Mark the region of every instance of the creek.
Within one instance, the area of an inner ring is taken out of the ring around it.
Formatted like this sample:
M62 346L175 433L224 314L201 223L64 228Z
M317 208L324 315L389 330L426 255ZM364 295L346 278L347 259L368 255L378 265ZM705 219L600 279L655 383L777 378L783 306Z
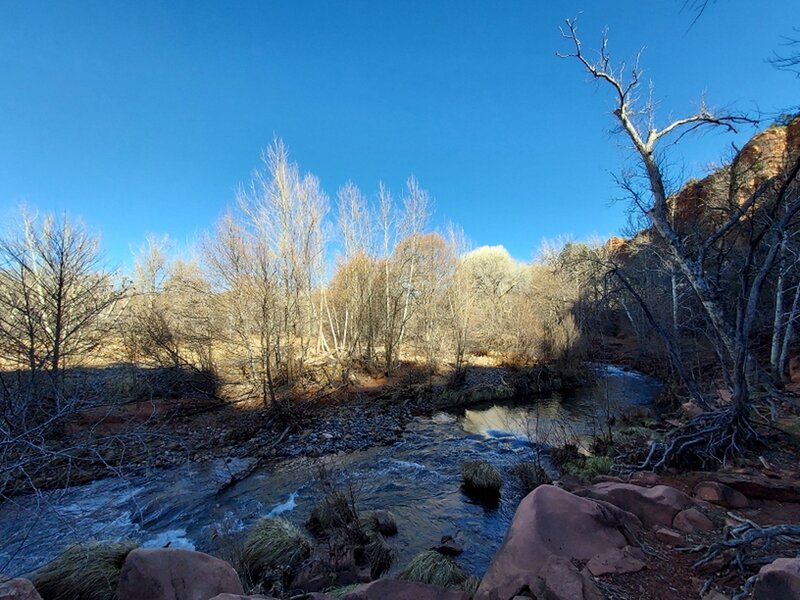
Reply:
M586 440L601 430L609 415L629 406L648 406L660 389L660 383L640 373L598 364L595 383L568 392L490 403L412 420L399 440L391 445L320 458L299 457L272 465L218 494L230 476L248 464L241 459L187 465L134 478L107 478L66 490L16 498L0 506L0 571L12 575L24 573L53 558L66 546L79 540L132 538L144 545L193 548L215 554L224 538L245 530L260 518L280 515L301 525L324 493L320 484L320 466L337 486L353 490L359 509L389 509L396 515L400 532L389 540L397 552L396 570L416 553L437 544L443 535L452 535L465 552L457 559L469 572L482 576L503 538L522 495L509 471L517 461L536 459L539 452L544 467L554 472L548 460L547 447L568 440ZM473 500L461 490L460 463L469 458L483 458L500 468L505 480L500 502L490 508Z

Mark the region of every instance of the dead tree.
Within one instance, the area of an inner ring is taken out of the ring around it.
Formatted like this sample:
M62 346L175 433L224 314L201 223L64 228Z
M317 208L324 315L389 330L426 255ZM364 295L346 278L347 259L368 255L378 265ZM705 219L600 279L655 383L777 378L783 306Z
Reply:
M650 226L669 251L674 262L693 289L713 330L716 344L730 376L732 401L729 407L702 417L648 457L647 466L667 464L686 453L701 457L704 462L711 458L723 459L740 451L757 437L750 423L751 401L763 394L763 370L752 350L751 338L758 308L765 282L775 266L779 253L780 241L789 229L795 226L795 218L800 207L797 178L800 158L794 158L783 173L764 182L742 202L732 202L728 215L699 242L682 235L672 222L662 148L667 141L674 144L687 134L704 128L721 128L733 132L738 125L755 123L751 119L733 114L717 115L703 104L696 114L676 120L661 128L656 127L651 101L641 108L636 102L642 74L637 62L625 77L624 66L612 67L607 47L607 37L603 35L598 59L592 62L584 54L574 21L568 19L561 35L573 46L572 51L558 56L577 60L592 77L612 90L614 97L614 117L633 147L647 183L644 190L637 188L628 177L625 186L638 210L646 216ZM724 240L737 236L746 245L736 304L732 309L727 305L706 269L709 256ZM753 217L758 210L760 219Z

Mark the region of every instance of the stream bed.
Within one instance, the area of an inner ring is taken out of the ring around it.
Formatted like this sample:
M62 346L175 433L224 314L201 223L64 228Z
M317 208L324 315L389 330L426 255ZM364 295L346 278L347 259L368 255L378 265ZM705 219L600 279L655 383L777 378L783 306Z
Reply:
M539 450L547 466L546 446L576 438L586 439L600 431L607 415L627 406L649 406L661 385L643 374L610 366L597 366L598 376L594 384L565 393L473 406L465 410L414 418L398 441L388 446L318 458L298 457L266 468L222 492L217 492L233 473L245 467L248 461L238 459L189 465L136 478L108 478L58 492L16 498L0 506L0 571L13 576L28 572L77 541L131 538L144 545L192 548L213 553L220 550L220 539L245 530L262 517L280 515L301 525L324 493L320 481L321 466L338 486L354 490L359 509L389 509L398 517L399 534L389 539L399 555L394 568L402 567L414 554L437 544L443 535L452 535L465 552L457 559L471 574L482 575L502 540L521 496L508 470L518 461L534 459ZM460 463L467 458L482 458L497 466L505 476L500 504L489 508L474 502L461 491Z

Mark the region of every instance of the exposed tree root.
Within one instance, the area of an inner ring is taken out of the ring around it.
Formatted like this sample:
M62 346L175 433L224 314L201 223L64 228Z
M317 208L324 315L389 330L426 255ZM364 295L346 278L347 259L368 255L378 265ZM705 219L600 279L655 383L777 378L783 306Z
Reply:
M762 527L748 520L728 514L743 522L730 531L727 539L716 542L705 548L707 552L693 565L696 569L713 562L716 558L724 555L728 556L719 570L725 569L742 573L769 563L787 553L784 552L770 553L774 546L780 544L796 544L800 535L800 524L784 524ZM746 579L742 587L732 600L742 600L750 594L755 583L757 574L753 574ZM716 575L712 575L704 584L702 594L715 583Z
M712 463L723 463L735 456L741 455L745 448L761 439L744 412L732 408L709 412L693 417L689 422L670 433L664 441L652 442L647 457L638 468L644 470L656 470L674 465L695 464L699 462L702 467Z

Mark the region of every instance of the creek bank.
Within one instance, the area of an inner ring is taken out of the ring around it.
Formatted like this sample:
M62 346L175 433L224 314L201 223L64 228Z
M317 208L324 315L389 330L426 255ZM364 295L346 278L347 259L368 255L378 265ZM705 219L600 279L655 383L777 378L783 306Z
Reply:
M704 473L684 478L677 474L638 474L628 482L606 477L604 481L586 484L572 492L553 485L541 485L522 500L501 545L475 593L386 578L364 583L343 595L346 600L469 600L510 600L521 597L542 600L592 600L634 598L654 600L700 599L702 587L706 598L730 598L731 590L744 583L746 575L735 571L733 551L726 551L700 568L692 568L711 544L723 538L734 516L742 521L759 517L751 511L747 517L732 514L727 507L690 494L698 477L708 477L703 481L746 481L755 474L724 472L717 475ZM105 597L101 592L94 598L105 599L116 593L119 600L227 600L244 595L240 579L229 565L209 555L194 551L166 548L130 551L121 566L119 580ZM783 541L759 556L770 557L754 578L755 599L800 599L800 559L772 557L771 553L797 553L798 547ZM0 584L0 598L39 600L27 581L17 579ZM326 591L306 595L307 589L287 589L280 597L327 599ZM762 508L766 499L748 498L751 510ZM787 481L800 479L798 472L784 474ZM681 548L695 548L690 552L677 550ZM666 483L680 484L680 489ZM44 600L57 600L43 595Z
M80 415L69 426L61 444L69 448L89 430L131 437L130 443L100 447L71 456L69 469L56 460L46 472L37 475L35 485L40 491L84 484L109 476L109 465L118 473L134 476L146 474L149 469L168 469L189 463L202 463L219 460L231 462L241 459L258 461L260 465L301 456L316 457L363 450L396 442L412 419L445 410L456 410L481 403L580 387L593 379L593 365L587 365L584 375L565 374L545 365L528 368L496 367L467 367L455 378L426 378L414 375L376 386L349 386L314 401L298 401L288 413L277 419L275 413L261 407L239 407L210 401L171 399L125 405L115 411Z

